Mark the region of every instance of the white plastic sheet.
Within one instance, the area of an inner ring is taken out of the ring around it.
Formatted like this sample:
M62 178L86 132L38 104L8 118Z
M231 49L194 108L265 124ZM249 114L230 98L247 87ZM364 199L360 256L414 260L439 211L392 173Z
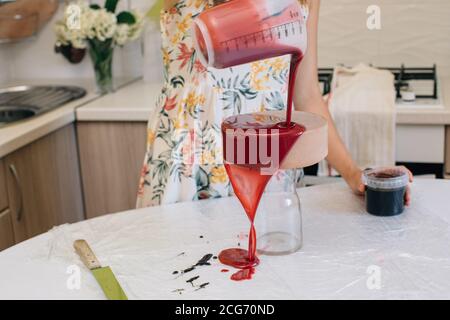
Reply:
M223 266L215 259L212 266L201 267L183 276L172 275L172 271L186 269L207 253L217 254L221 249L237 246L239 241L243 247L246 241L238 238L248 232L248 222L238 202L233 198L152 208L112 215L72 225L61 226L44 235L21 244L0 254L0 298L102 299L103 295L92 277L71 248L73 241L82 237L88 241L102 263L111 266L130 299L288 299L437 299L450 298L450 210L448 204L450 182L419 180L413 187L413 205L401 216L390 218L379 218L365 214L363 199L353 195L344 184L326 185L299 190L302 202L304 223L304 247L297 254L281 257L263 257L252 281L236 282L230 280L231 273L222 273ZM75 265L81 269L81 286L79 290L67 286ZM194 276L201 276L194 284L211 283L206 288L198 291L185 281ZM172 291L184 288L182 294Z

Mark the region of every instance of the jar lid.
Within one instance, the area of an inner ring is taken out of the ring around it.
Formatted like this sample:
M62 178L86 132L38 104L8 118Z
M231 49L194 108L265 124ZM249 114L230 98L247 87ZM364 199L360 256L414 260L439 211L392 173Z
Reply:
M392 190L402 188L407 186L409 182L409 177L407 172L404 168L400 167L390 167L384 168L369 169L363 172L363 182L367 187L375 189L388 190Z

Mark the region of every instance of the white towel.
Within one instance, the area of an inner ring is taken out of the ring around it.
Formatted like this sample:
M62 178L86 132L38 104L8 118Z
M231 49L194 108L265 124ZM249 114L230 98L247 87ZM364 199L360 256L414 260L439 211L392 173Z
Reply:
M389 71L377 69L361 64L353 68L335 67L329 107L338 131L356 163L361 168L395 165L395 131L396 121L394 75ZM336 171L331 168L325 159L319 165L319 176L326 176L337 175Z

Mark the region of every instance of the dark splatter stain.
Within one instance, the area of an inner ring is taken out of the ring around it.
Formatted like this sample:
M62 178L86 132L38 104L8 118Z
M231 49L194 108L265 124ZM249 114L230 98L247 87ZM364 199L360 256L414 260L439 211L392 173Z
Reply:
M190 283L193 287L195 285L192 283L200 278L200 276L195 276L197 277L194 277L186 281L186 283Z
M196 266L207 266L212 265L208 262L212 259L213 255L213 254L207 254L194 265Z
M185 289L177 289L172 291L173 293L177 293L182 294L183 291L185 291Z
M193 267L188 268L182 271L183 275L185 273L187 273L191 272L195 270L195 269L194 265Z
M203 239L205 237L202 235L198 238Z
M188 273L194 271L196 267L203 266L210 266L211 264L209 261L213 258L213 254L207 254L201 258L196 264L180 272L183 274ZM178 274L178 271L174 271L173 274L174 275Z
M206 283L204 283L199 286L198 289L194 290L197 291L205 288L211 283L208 282Z

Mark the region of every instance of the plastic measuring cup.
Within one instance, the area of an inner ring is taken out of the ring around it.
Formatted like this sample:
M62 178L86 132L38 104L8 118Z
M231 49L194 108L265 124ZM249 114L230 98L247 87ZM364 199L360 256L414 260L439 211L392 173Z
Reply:
M404 199L409 180L408 173L403 169L399 167L392 167L390 168L381 168L366 170L363 174L363 181L366 186L366 209L368 213L378 216L393 216L398 215L404 212Z
M304 23L304 18L301 12L298 0L234 0L202 12L194 21L194 40L200 60L205 66L219 68L226 68L272 57L290 54L303 55L301 48L306 47L306 33L303 27Z

